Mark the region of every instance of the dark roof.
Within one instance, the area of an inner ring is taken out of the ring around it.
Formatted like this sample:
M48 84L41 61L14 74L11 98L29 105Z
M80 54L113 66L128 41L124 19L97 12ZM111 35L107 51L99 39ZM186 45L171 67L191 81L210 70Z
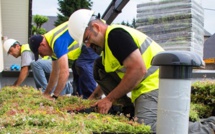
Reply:
M54 27L55 29L54 23L57 19L57 16L47 16L49 20L47 20L49 21L45 23L41 26L47 30L47 32L53 29Z
M214 58L215 58L215 34L212 35L212 36L205 41L204 46L204 54L203 59Z

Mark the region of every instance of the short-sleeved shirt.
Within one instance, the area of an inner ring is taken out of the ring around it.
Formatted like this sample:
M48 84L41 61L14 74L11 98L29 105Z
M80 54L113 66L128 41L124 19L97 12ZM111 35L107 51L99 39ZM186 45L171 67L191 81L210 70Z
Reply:
M120 63L122 65L124 60L134 51L138 48L130 34L128 32L121 28L117 28L110 31L108 38L108 43L109 47L113 54Z
M28 66L30 66L31 62L35 60L34 55L31 51L24 51L21 55L21 67Z

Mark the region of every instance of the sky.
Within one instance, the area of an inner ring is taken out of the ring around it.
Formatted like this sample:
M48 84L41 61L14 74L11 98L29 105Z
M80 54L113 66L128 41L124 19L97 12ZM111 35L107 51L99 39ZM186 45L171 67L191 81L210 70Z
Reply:
M58 0L33 0L32 12L34 16L36 14L47 16L57 16L57 13L59 13L57 9L59 7L58 4ZM204 7L204 27L209 33L214 34L215 32L215 0L195 0ZM159 1L157 0L130 0L124 8L123 7L122 13L120 13L114 21L114 23L120 23L123 21L125 21L131 23L131 20L132 22L133 18L136 18L137 10L137 4L143 3L151 1ZM93 9L96 13L100 13L102 15L112 0L91 0L93 2L92 11Z

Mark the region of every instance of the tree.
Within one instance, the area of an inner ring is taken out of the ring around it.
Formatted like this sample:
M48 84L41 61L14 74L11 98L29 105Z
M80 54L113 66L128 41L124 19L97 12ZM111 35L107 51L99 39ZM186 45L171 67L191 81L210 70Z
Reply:
M121 25L126 25L126 22L125 24L124 19L121 23Z
M131 24L127 21L127 22L123 21L122 20L121 25L130 26L128 27L136 28L136 21L134 17Z
M132 23L133 24L131 24L133 28L136 28L136 20L137 19L133 18Z
M72 13L77 10L83 8L87 9L91 9L93 2L90 0L58 0L59 9L58 7L58 9L60 13L58 13L57 18L57 20L55 22L55 26L59 26L57 25L64 23L62 22L68 21L69 18Z
M42 34L46 33L46 31L43 27L42 29L41 27L44 23L48 21L48 17L40 15L36 15L34 16L33 17L33 21L34 25L32 27L32 35L37 34Z
M121 25L123 25L127 26L132 27L132 26L133 25L129 24L128 20L127 22L123 21L122 20Z

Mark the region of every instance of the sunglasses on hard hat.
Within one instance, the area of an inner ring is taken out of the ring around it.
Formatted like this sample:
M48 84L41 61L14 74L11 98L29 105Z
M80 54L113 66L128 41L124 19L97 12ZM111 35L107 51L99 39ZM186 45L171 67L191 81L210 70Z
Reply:
M87 26L85 32L87 36L85 36L85 38L83 40L84 43L89 43L90 37L91 34L90 34L90 28L91 28L91 26L88 26L88 27ZM88 29L88 30L87 30ZM88 32L88 33L87 33ZM87 34L88 34L88 35Z
M90 37L89 34L88 35L83 41L84 43L88 43Z

